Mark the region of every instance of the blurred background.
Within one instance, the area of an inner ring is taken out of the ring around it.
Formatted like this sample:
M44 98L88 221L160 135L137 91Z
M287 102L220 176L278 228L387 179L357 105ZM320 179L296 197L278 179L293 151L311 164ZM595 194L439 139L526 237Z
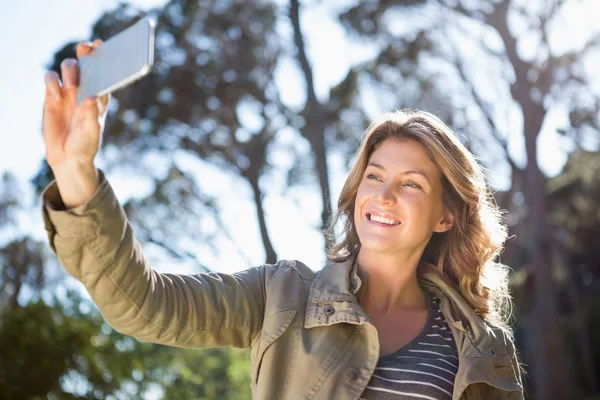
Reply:
M367 1L281 0L138 0L125 3L98 0L18 1L0 0L0 47L5 55L0 82L0 399L250 399L249 352L235 349L182 350L143 343L114 332L103 320L80 284L65 274L48 247L41 219L39 195L53 177L44 159L41 123L45 71L58 70L62 59L74 56L74 45L82 40L107 39L149 13L157 18L156 63L151 75L114 94L98 161L121 200L149 259L157 270L181 273L208 271L232 272L279 259L300 259L317 271L325 262L323 227L335 205L352 153L369 122L383 112L401 107L431 111L450 125L484 165L511 232L501 260L510 266L517 348L524 366L527 399L600 399L600 152L600 74L600 3L596 0L371 0Z

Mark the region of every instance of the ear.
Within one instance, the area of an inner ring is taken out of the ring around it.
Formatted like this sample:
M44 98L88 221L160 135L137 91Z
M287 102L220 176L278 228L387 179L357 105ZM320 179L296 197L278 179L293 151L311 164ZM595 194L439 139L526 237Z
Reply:
M454 216L450 212L445 210L444 213L434 228L434 232L440 233L445 232L453 228L454 222Z

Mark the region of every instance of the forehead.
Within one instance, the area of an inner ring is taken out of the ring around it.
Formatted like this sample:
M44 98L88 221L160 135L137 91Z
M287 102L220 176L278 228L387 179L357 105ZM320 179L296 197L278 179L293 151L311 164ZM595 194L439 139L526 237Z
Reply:
M380 168L384 169L386 174L393 175L417 171L425 176L429 183L435 187L441 186L441 174L437 166L433 163L425 149L419 142L412 140L400 140L391 138L386 140L370 155L369 164L378 164L374 168Z
M401 169L407 166L416 167L437 172L437 168L422 145L414 140L400 140L391 138L383 141L379 147L371 154L369 161L379 161L378 164L382 164L385 168L397 168Z

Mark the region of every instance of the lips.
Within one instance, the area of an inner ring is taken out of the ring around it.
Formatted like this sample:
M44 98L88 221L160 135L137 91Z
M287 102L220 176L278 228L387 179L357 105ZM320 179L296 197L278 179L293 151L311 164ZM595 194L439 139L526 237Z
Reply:
M372 222L383 225L392 226L396 226L402 224L399 220L392 216L388 214L379 212L372 211L366 213L367 219Z

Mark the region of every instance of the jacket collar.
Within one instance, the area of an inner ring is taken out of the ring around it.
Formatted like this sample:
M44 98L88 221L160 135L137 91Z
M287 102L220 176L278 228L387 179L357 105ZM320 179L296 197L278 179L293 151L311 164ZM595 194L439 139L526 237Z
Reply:
M517 378L500 380L496 374L481 374L485 370L489 370L491 364L511 368L511 354L515 352L512 343L506 332L489 324L477 315L458 290L444 281L434 265L423 263L419 267L419 281L441 300L440 307L453 332L461 360L471 360L466 363L461 362L456 380L462 383L454 388L458 399L470 383L483 382L507 391L522 390ZM369 322L369 318L359 304L357 299L361 293L360 289L366 287L367 274L360 272L354 258L345 261L328 263L316 276L311 285L306 305L304 329L341 323L360 325Z
M353 258L343 262L330 262L319 272L313 281L309 294L309 301L315 303L337 301L356 301L355 295L363 285L363 278L367 278L365 273L360 275L357 266Z
M369 321L368 317L358 303L357 297L361 294L359 290L367 284L367 274L360 272L354 257L342 262L330 262L318 273L311 285L306 306L304 325L307 329L317 326L329 325L342 322L359 325ZM498 329L493 330L490 325L474 312L472 308L456 288L451 286L443 280L436 267L428 263L420 263L419 268L419 281L447 305L443 311L447 321L453 328L466 334L472 345L485 348L484 350L489 353L489 340L498 341L500 345L504 345L508 337L499 334Z
M330 262L317 274L311 285L308 297L304 322L304 327L308 329L318 326L329 325L343 322L358 325L367 322L368 318L357 302L356 294L366 282L366 274L360 274L353 258L343 262Z

